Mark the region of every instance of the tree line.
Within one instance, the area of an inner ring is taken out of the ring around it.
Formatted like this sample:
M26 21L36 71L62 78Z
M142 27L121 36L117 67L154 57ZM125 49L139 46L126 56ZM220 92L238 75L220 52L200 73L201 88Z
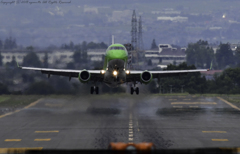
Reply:
M86 41L81 42L83 43L74 44L74 42L70 41L69 45L68 43L65 43L61 45L61 49L65 49L76 50L80 50L84 51L88 49L106 49L108 47L107 44L106 44L103 42L99 43L91 42L87 43Z
M216 70L219 69L225 69L230 67L234 68L235 67L240 67L240 47L236 47L236 51L232 51L231 46L229 43L221 43L218 45L215 55L213 49L209 44L208 42L203 40L199 40L198 42L194 43L190 43L187 48L186 53L187 58L186 59L187 64L191 65L195 65L198 68L209 68L211 67Z
M3 42L0 38L0 50L3 49L13 49L17 48L17 46L16 39L11 37L8 37L10 38L6 38Z
M213 80L206 80L205 76L201 75L201 73L200 72L194 73L188 73L187 75L172 77L167 77L161 78L159 83L157 83L157 81L152 82L149 86L150 91L153 93L158 93L160 92L160 88L161 86L161 92L164 93L169 93L172 87L173 94L174 93L178 93L182 92L182 87L184 90L184 92L187 92L191 94L195 94L197 93L202 94L206 93L221 94L240 94L240 67L237 67L233 68L228 68L224 70L221 74L215 74ZM185 62L178 65L178 66L170 64L165 70L188 70L195 69L197 68L193 65L188 65Z

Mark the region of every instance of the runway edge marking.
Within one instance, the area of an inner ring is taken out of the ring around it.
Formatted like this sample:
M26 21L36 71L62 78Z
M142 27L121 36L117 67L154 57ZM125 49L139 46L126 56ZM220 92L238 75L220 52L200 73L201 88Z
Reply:
M212 141L230 141L227 139L212 139Z
M22 148L0 148L0 154L13 153L24 153L29 150L41 150L44 148L42 147L35 147L31 148L29 147L26 147Z
M8 142L20 142L22 140L20 139L6 139L3 141Z
M202 131L202 133L228 133L225 131Z
M35 133L59 133L59 131L57 130L54 130L50 131L35 131Z
M0 119L9 115L11 115L20 111L24 109L27 109L33 106L34 106L44 98L40 98L42 99L39 99L36 101L21 109L13 111L14 112L9 112L5 114L1 115L0 114Z
M239 110L240 112L240 108L239 108L231 103L220 97L216 97L227 104L233 108Z

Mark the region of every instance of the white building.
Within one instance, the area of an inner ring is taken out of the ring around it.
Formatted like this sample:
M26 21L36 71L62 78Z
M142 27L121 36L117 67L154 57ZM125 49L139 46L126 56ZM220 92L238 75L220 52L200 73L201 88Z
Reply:
M88 58L92 61L103 61L104 60L103 57L106 53L106 49L89 49L87 52Z
M186 56L185 52L186 48L182 48L180 49L174 48L169 44L159 44L158 47L158 49L152 50L147 50L145 51L145 55L146 59L150 59L154 65L160 64L163 65L167 65L171 63L172 64L174 63L179 64L186 61Z
M157 20L160 21L165 21L180 22L184 22L188 21L188 17L177 16L175 17L165 16L164 16L157 17Z
M43 62L44 60L45 54L47 51L48 55L48 63L51 64L56 64L54 63L59 62L65 64L66 64L73 61L73 57L74 51L63 49L59 49L57 50L50 50L52 51L45 50L35 51L40 60L41 61ZM29 52L30 51L22 50L3 50L5 51L1 51L3 65L4 64L8 63L6 62L11 62L13 57L15 56L16 61L20 64L22 63L24 58ZM91 61L102 61L104 56L106 52L106 49L89 49L87 52L88 57L90 60Z
M41 61L43 62L44 58L46 52L48 53L48 62L49 64L53 64L57 61L64 63L67 63L72 61L73 60L73 56L74 52L69 50L60 50L61 49L57 50L49 51L36 51L36 53L40 60ZM13 57L15 56L17 62L21 64L23 62L23 58L29 53L29 51L11 50L3 50L5 51L1 51L3 65L4 64L8 63L6 62L11 62Z

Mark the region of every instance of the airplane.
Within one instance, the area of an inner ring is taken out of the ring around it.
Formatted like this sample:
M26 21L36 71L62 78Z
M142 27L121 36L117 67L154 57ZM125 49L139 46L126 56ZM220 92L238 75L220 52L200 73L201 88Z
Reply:
M160 79L162 77L167 77L184 75L188 73L198 72L203 71L209 71L209 69L184 70L159 71L153 71L143 70L145 71L137 70L133 70L127 69L128 63L128 52L124 45L112 43L107 49L106 51L103 68L102 70L85 70L87 69L80 70L58 69L41 68L29 67L23 67L18 65L18 67L22 69L40 71L44 74L48 74L48 79L52 75L56 75L69 77L69 82L72 77L78 78L81 83L85 83L92 82L94 86L91 86L90 91L91 94L95 93L99 95L99 89L96 85L97 82L102 82L106 84L111 87L117 87L122 84L127 83L131 83L130 93L133 95L134 91L138 96L139 92L139 88L135 85L137 85L137 83L146 84L150 83L154 78Z

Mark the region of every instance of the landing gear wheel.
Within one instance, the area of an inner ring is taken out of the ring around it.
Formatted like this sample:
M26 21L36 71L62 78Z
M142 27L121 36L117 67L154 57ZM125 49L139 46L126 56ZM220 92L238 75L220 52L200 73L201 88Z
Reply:
M138 86L135 90L135 91L138 96L139 92L139 90Z
M90 92L92 95L94 91L94 87L91 87Z
M97 87L95 88L96 94L99 94L99 88Z
M131 95L133 95L134 91L133 87L131 87L130 92L131 90Z
M94 86L95 87L91 87L90 92L92 95L95 91L97 95L98 93L99 95L99 88Z

